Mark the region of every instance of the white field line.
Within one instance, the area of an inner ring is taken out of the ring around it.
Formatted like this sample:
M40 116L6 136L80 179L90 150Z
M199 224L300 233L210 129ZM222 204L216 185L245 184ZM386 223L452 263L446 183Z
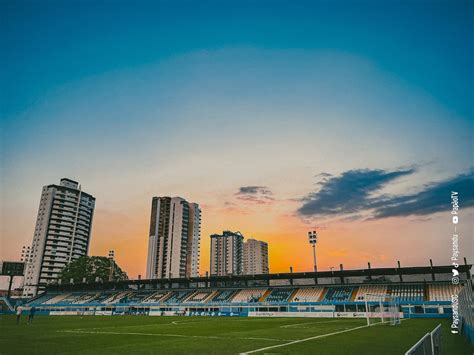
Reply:
M170 323L176 325L190 323L207 322L206 320L196 320L192 321L173 321Z
M298 340L291 341L287 343L283 344L279 344L262 348L253 350L246 352L238 354L240 355L245 355L270 349L282 347L298 343L309 341L315 339L322 338L330 336L344 333L364 328L370 327L376 325L382 324L387 324L389 323L376 322L378 323L373 323L369 325L366 325L347 329L340 331L330 333L302 339ZM401 319L401 321L404 321L409 319Z
M170 337L191 338L218 339L233 340L254 340L277 341L291 341L288 339L262 338L258 337L230 337L212 336L190 335L155 333L130 332L124 332L102 331L94 331L72 330L58 330L57 332L73 333L86 334L99 334L122 335L131 335L154 336Z
M262 351L277 348L291 345L316 339L344 333L360 329L369 327L374 325L376 324L371 324L373 325L367 325L351 328L348 329L335 332L319 335L311 337L298 340L291 341L287 343L274 345L249 351L248 352L240 353L240 355L245 355Z
M72 330L76 331L89 330L95 330L115 328L120 328L124 327L129 328L138 327L142 328L143 327L151 327L149 326L156 327L163 326L176 325L190 323L199 323L208 322L208 318L204 320L200 320L178 321L173 321L166 323L158 323L134 325L121 325L115 326L99 327L77 328ZM247 319L242 319L230 318L226 320L230 321L231 320L235 322L246 322L260 320L268 320L268 316L264 318L252 319L253 320ZM217 318L212 318L215 319Z

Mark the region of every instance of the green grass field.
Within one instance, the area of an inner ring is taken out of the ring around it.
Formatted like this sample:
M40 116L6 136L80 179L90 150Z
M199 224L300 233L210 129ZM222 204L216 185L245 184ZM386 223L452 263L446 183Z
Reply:
M440 323L444 324L443 345L445 354L472 354L472 349L464 337L449 333L449 320L423 319L403 321L400 326L378 325L367 328L365 319L260 318L172 317L120 316L36 316L32 325L26 324L26 317L16 326L15 316L2 316L0 322L0 351L1 355L12 354L76 354L208 354L236 354L256 351L259 354L401 354L407 350L421 337ZM326 334L341 332L346 332L319 337Z

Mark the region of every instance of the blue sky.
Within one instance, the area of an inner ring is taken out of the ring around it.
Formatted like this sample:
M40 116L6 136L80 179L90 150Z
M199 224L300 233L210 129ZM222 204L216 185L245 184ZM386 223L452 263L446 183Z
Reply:
M93 251L100 253L109 249L111 229L117 236L117 248L137 243L136 258L144 256L149 201L153 195L180 195L205 206L204 235L227 228L259 233L277 245L284 245L282 232L308 227L297 211L327 211L317 204L328 196L335 204L331 212L346 206L366 208L374 201L429 200L435 193L440 212L444 203L435 186L447 188L462 175L472 180L473 66L473 3L468 1L307 1L216 2L142 1L2 1L1 6L1 160L2 202L2 233L3 253L12 258L23 244L30 243L41 186L69 177L81 181L85 190L97 196ZM426 249L426 256L444 257L443 220L429 215L424 222L407 222L404 246L421 233L430 233L436 242ZM411 172L381 185L365 187L349 201L340 198L332 186L344 186L347 176L390 175L399 171ZM257 186L272 192L270 202L249 205L245 213L236 210L238 203L262 202L235 197L242 187ZM379 221L350 226L357 234L376 235L390 228ZM332 174L331 194L318 191L316 174ZM334 226L332 247L344 239L338 225ZM410 213L418 217L422 206L410 205ZM391 263L380 256L380 250L373 249L369 254ZM472 190L463 194L472 206ZM360 237L361 244L379 245ZM117 225L117 220L127 220L127 226ZM415 253L406 260L416 264ZM472 225L466 224L466 232L472 232Z
M136 4L123 1L113 2L71 1L3 1L2 5L3 19L2 32L4 52L1 63L8 87L6 101L7 113L24 110L47 90L64 83L108 71L131 68L197 50L239 46L276 49L332 49L366 57L385 70L393 73L412 85L421 87L451 110L463 115L473 114L469 103L472 80L472 3L468 1L390 1L386 2L350 1L307 1L264 1L257 5L253 2L201 2L141 1Z

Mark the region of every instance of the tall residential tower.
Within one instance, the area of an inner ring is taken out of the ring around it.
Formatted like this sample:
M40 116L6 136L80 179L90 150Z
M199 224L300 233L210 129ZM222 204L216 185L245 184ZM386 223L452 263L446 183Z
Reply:
M179 197L153 197L152 202L150 227L148 243L148 255L146 275L147 279L195 277L199 275L200 239L201 211L198 204L190 203Z
M243 249L243 273L247 275L267 274L269 273L268 260L268 245L266 242L260 241L253 239L249 239L244 242Z
M48 185L43 187L32 244L26 266L23 297L35 296L46 284L57 281L63 268L72 261L88 253L95 200L93 196L82 191L78 182L68 179L62 178L59 185Z
M224 231L222 235L215 234L211 235L210 272L211 276L242 275L243 257L243 235L239 232Z

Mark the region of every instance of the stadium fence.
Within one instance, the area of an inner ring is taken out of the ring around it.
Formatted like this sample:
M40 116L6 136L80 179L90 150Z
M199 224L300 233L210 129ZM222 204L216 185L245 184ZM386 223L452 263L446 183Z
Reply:
M407 355L443 355L442 346L442 327L440 323L432 332L426 334L404 354Z
M469 339L471 343L474 343L474 318L473 314L474 310L474 296L473 289L472 280L468 280L466 284L463 288L458 295L459 319L459 327L464 335Z

